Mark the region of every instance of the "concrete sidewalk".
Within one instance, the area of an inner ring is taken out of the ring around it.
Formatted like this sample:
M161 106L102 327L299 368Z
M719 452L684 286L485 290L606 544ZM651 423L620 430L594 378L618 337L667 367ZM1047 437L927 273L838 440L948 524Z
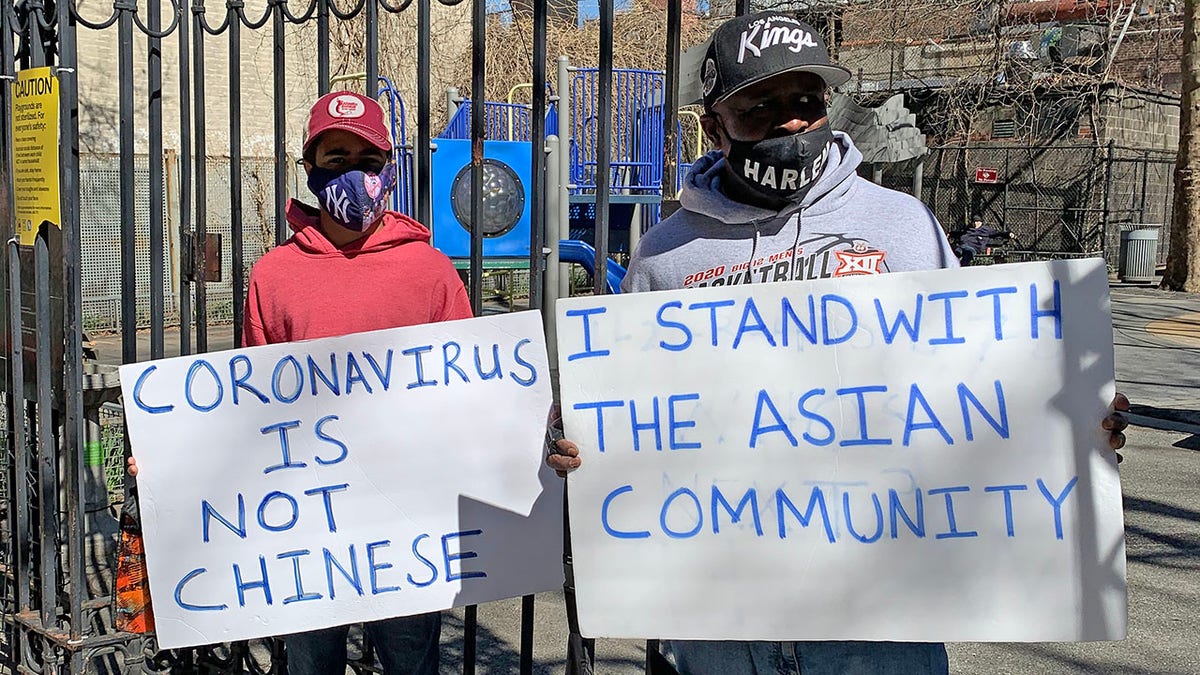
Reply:
M1111 290L1117 389L1127 395L1133 405L1131 420L1138 425L1200 434L1200 295L1176 293L1144 287L1114 285Z

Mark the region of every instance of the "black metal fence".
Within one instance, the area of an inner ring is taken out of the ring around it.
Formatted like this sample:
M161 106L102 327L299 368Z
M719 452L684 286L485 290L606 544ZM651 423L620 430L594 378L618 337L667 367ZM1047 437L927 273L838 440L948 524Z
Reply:
M1118 261L1120 232L1131 225L1159 226L1158 263L1166 262L1169 226L1173 213L1175 152L1124 147L1111 144L1095 145L966 145L935 147L923 159L888 167L883 173L883 185L911 193L916 162L923 161L921 198L933 211L948 232L963 228L973 214L981 214L986 222L1014 233L1017 239L1007 247L1032 258L1100 255L1113 267Z
M180 355L208 351L210 304L229 302L235 336L241 332L248 246L260 246L262 223L271 223L276 243L286 237L284 206L295 169L287 148L304 130L288 123L290 113L331 89L331 71L362 74L370 94L380 79L380 25L393 16L413 17L416 106L411 118L415 194L411 196L417 220L431 221L431 17L435 9L459 6L470 27L471 91L484 92L488 0L300 0L299 7L277 0L248 7L242 0L140 3L124 0L81 8L77 0L4 2L0 15L0 231L7 244L0 268L0 320L5 338L2 405L3 512L0 516L0 608L4 625L0 651L0 670L24 673L138 672L283 672L285 656L280 641L270 640L159 653L152 635L119 632L114 626L112 531L96 539L95 523L106 509L101 410L117 396L112 375L84 362L84 283L118 282L122 363L168 356L164 339L165 317L180 316ZM31 245L14 238L13 123L14 80L19 70L48 66L59 80L61 113L58 130L61 224L40 223ZM81 186L81 88L116 90L112 111L118 155L109 180ZM607 185L611 110L613 0L599 0L600 44L597 145L597 258L603 257L608 237ZM535 143L532 152L532 210L529 309L542 308L545 152ZM94 255L84 250L81 215L99 204L121 216L106 244L117 252L112 268L96 274ZM242 112L264 96L270 100L270 158L262 165L262 149L247 153L242 131L251 121ZM484 96L472 97L472 222L482 206ZM522 2L533 14L529 82L545 82L547 0ZM481 310L484 281L481 228L474 227L468 276L474 310ZM533 600L522 601L519 672L532 673ZM476 667L476 613L465 609L461 671L472 674ZM545 137L546 87L532 87L531 137ZM568 648L568 671L588 670L592 645L574 635ZM334 35L356 35L358 62L338 61L330 39ZM261 213L245 190L247 171L263 176L266 210ZM667 44L677 54L681 19L679 3L668 3ZM106 34L86 55L96 81L81 78L81 37ZM268 81L253 81L254 92L243 91L243 71L270 61ZM224 101L229 117L211 120L206 114L216 98ZM675 148L675 115L664 120L666 147ZM138 327L148 319L148 354L139 354ZM316 66L309 80L297 82L296 61ZM676 110L674 74L668 76L666 110ZM352 666L359 672L374 672L369 650ZM179 269L168 269L168 246L180 247ZM243 45L252 34L264 47L247 56ZM214 239L214 219L229 223L220 244ZM209 150L213 136L227 137L227 152ZM299 28L306 28L315 45L296 41ZM212 172L212 154L226 155L220 171ZM674 185L673 164L668 157L666 184ZM604 293L604 278L598 275L594 292Z

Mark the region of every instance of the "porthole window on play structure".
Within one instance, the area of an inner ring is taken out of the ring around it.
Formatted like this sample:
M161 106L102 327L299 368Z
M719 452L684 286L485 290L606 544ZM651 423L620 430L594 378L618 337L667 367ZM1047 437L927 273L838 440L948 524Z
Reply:
M483 168L482 203L479 215L484 237L499 237L510 231L521 218L525 203L524 189L521 179L509 165L499 160L485 158ZM467 164L460 169L451 186L451 204L455 218L464 229L471 231L471 165Z

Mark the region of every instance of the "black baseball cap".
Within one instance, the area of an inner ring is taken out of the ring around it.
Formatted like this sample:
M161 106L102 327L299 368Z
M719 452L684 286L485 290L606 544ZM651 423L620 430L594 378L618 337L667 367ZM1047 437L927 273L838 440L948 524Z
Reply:
M831 62L827 46L820 34L811 26L787 14L776 12L761 12L730 19L715 30L711 38L700 73L704 104L709 108L744 88L773 76L789 72L806 72L820 77L828 87L837 87L852 78L849 70Z

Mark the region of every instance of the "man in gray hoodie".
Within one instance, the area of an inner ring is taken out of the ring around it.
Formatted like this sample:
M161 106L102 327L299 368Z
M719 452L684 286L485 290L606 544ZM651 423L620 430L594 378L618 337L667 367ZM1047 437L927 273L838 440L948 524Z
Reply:
M784 13L767 12L731 19L714 32L700 70L705 112L700 122L715 150L693 164L680 195L681 209L649 230L638 243L622 286L623 293L720 285L758 283L958 267L958 260L933 214L919 199L872 184L856 175L862 156L845 133L831 131L826 110L826 91L849 80L849 71L831 62L822 37L810 26ZM943 644L839 641L776 642L664 640L662 647L681 675L819 674L930 675L948 672L947 653ZM546 463L563 474L581 466L577 445L569 440L554 440ZM1105 420L1115 449L1123 445L1125 420L1118 415ZM1126 410L1129 402L1118 394L1117 408Z

